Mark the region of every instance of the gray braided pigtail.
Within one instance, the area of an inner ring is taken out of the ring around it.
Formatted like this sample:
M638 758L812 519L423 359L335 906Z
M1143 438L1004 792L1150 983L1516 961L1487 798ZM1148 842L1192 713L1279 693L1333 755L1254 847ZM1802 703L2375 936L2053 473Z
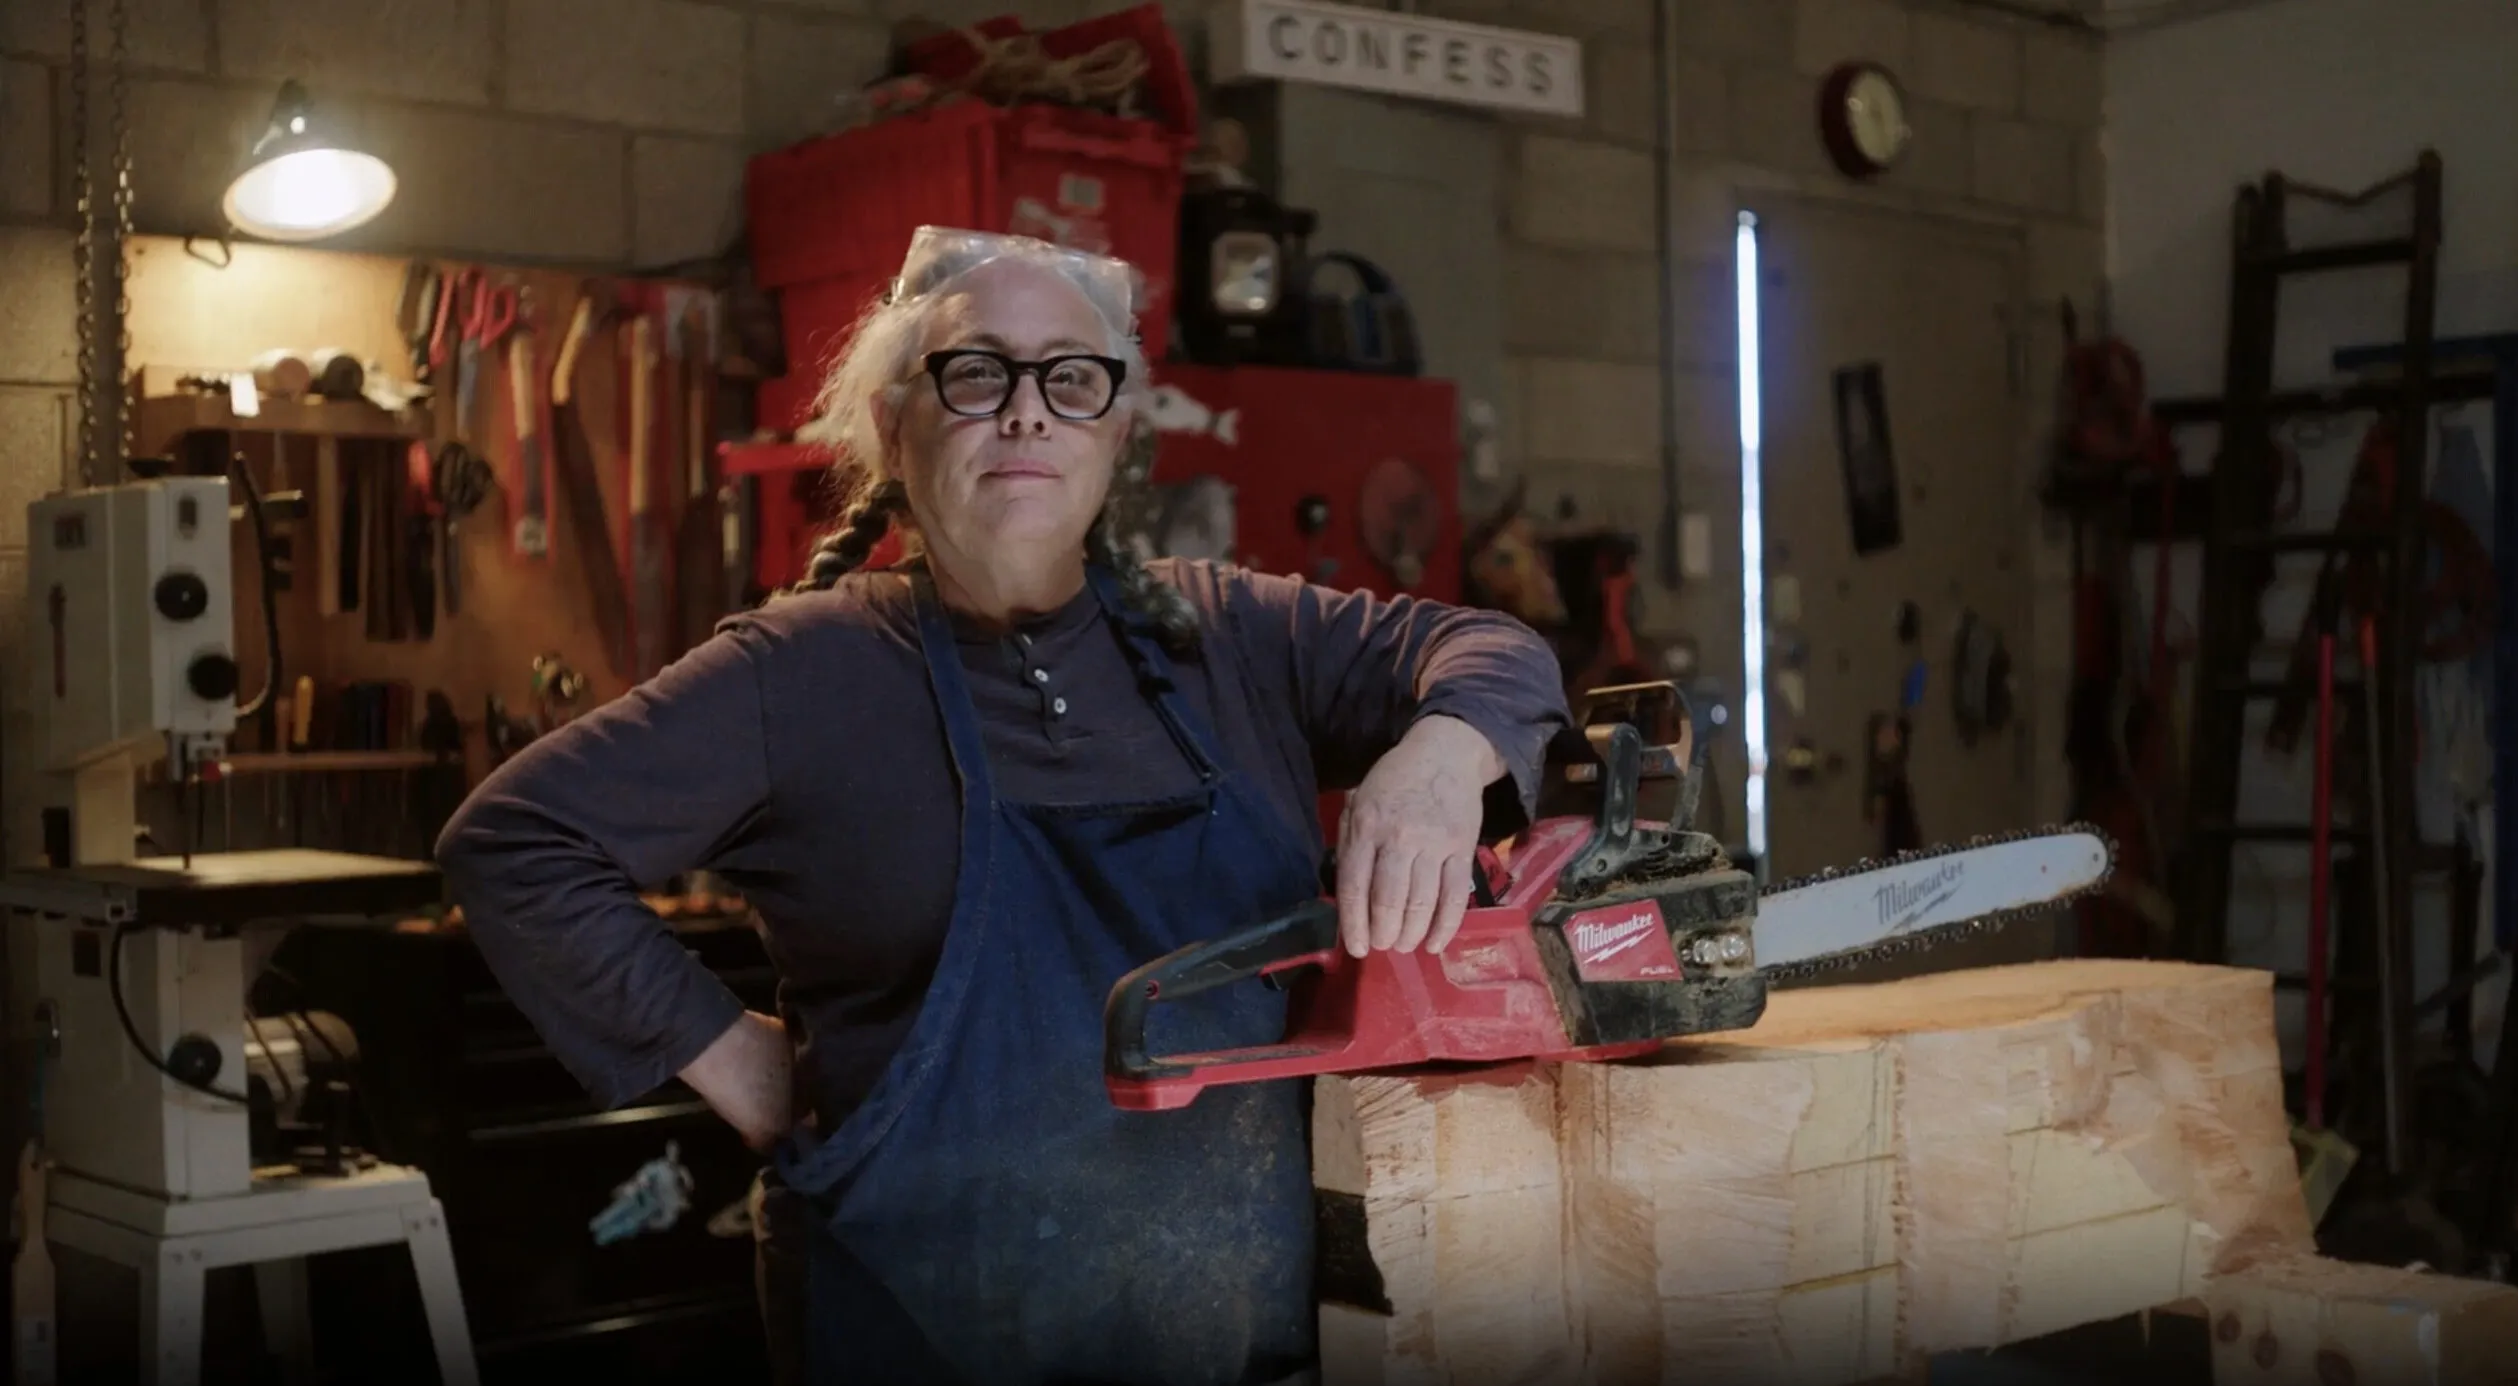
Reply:
M1159 643L1172 655L1188 655L1197 649L1202 638L1197 610L1183 593L1158 579L1140 560L1134 549L1119 537L1119 517L1128 511L1131 496L1148 485L1157 445L1154 429L1141 423L1131 430L1114 475L1113 489L1087 535L1087 558L1110 569L1118 581L1124 606L1153 625Z
M838 527L817 542L805 579L790 590L803 591L831 588L841 577L861 567L907 505L906 487L898 480L885 480L867 488L853 506L844 514Z
M1109 568L1118 580L1123 605L1152 624L1159 643L1172 655L1188 655L1198 648L1201 636L1198 612L1183 593L1158 579L1139 559L1133 549L1118 541L1113 511L1106 507L1087 537L1087 557Z

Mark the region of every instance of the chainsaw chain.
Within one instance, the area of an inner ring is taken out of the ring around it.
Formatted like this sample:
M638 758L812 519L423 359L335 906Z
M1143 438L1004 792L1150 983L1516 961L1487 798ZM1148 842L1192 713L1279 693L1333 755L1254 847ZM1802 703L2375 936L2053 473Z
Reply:
M1822 882L1987 847L2045 837L2087 833L2107 844L2109 866L2095 881L2067 895L1888 940L1868 948L1855 949L1762 969L1770 981L1793 981L1829 973L1883 959L1924 952L1950 942L1992 934L2021 918L2043 913L2103 889L2112 876L2115 844L2107 835L2088 823L2076 822L1978 837L1973 839L1827 869L1764 888L1760 899Z

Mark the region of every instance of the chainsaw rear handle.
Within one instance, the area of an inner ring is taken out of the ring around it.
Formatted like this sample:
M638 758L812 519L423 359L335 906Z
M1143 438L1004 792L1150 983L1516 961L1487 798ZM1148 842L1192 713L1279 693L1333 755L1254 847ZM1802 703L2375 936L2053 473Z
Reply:
M1196 1067L1167 1061L1147 1053L1145 1034L1151 1006L1313 962L1325 962L1337 947L1339 914L1334 900L1315 900L1273 920L1220 939L1189 945L1130 972L1113 987L1105 1006L1105 1063L1110 1076L1141 1082L1193 1073ZM1233 1062L1235 1053L1270 1058L1272 1049L1202 1056L1198 1068Z

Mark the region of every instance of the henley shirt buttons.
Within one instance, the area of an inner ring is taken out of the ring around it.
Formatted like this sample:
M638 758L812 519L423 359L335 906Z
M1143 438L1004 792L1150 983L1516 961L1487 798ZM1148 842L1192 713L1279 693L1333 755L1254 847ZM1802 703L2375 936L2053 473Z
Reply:
M1067 712L1067 701L1062 697L1053 699L1052 706L1053 715L1062 716Z
M1048 670L1036 668L1032 672L1033 680L1038 683L1046 684L1049 678Z

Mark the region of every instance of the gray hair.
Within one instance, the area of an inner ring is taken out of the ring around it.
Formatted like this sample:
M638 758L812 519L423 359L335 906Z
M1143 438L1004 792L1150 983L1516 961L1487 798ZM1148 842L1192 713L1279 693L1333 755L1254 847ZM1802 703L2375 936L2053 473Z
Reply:
M1109 355L1125 364L1118 402L1125 426L1109 495L1087 534L1087 557L1116 573L1127 605L1152 623L1163 642L1177 653L1196 646L1198 616L1182 594L1155 579L1118 535L1116 522L1132 493L1147 485L1154 454L1146 364L1134 328L1135 272L1120 261L1058 247L1031 238L924 227L919 229L899 277L862 315L819 390L813 436L838 451L836 470L852 489L837 526L818 542L801 590L827 589L861 566L890 528L909 515L906 488L891 469L878 421L877 400L896 413L906 398L931 316L954 286L985 264L1008 259L1046 269L1077 289L1107 330Z

